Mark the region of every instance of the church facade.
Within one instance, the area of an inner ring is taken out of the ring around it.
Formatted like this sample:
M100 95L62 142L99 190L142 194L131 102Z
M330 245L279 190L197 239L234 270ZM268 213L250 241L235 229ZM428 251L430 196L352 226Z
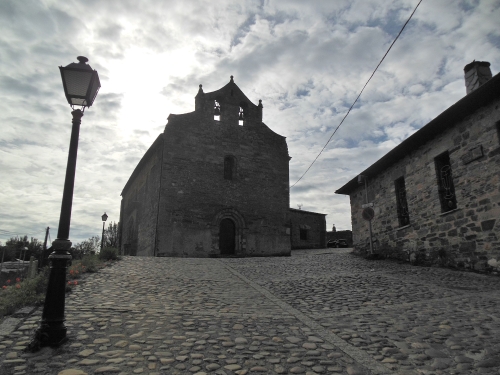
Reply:
M126 255L196 257L241 256L273 256L290 254L289 171L289 158L286 138L275 133L262 122L262 103L254 105L239 88L232 78L228 84L216 91L204 93L201 84L195 99L195 112L177 115L171 114L164 130L145 154L131 175L122 192L120 220L120 253Z

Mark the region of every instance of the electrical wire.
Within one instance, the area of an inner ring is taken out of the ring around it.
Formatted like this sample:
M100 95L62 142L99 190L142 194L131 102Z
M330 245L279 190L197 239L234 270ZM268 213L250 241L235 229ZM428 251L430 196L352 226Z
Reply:
M423 0L420 0L407 20L390 46L378 64L365 84L355 100L350 107L346 114L343 118L319 153L313 161L302 175L294 184L290 186L290 189L294 187L305 175L311 168L325 149L337 131L343 123L358 100L366 87L382 63L405 28L409 22L416 11L418 7Z

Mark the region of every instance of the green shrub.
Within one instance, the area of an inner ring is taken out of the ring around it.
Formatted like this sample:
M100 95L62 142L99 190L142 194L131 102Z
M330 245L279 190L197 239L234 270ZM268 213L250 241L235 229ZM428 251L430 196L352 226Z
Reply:
M9 285L6 289L0 289L0 317L11 314L23 306L36 305L40 304L44 301L48 280L48 268L44 268L35 278L26 280Z
M106 247L101 250L99 254L99 259L102 260L114 260L118 259L118 249L110 247Z
M98 271L99 269L99 260L98 256L94 255L86 255L81 258L81 263L85 268L85 272L94 273Z

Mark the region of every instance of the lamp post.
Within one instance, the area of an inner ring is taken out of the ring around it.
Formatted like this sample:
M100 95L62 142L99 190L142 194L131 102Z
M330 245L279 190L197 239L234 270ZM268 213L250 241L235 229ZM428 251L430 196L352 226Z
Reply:
M104 237L105 223L108 217L108 216L105 211L105 213L101 216L103 223L103 227L101 241L101 245L100 249L102 252L103 247Z
M368 193L367 186L368 176L364 175L359 175L358 178L358 184L363 184L364 181L365 189L365 203L367 204L369 203L368 198ZM373 249L372 230L372 225L371 220L372 219L368 220L369 224L369 231L370 237L369 235L370 243L370 254L373 254Z
M97 71L93 70L87 63L88 59L82 56L77 56L79 63L72 63L65 67L59 67L61 75L66 98L72 109L72 128L68 156L57 238L52 244L53 251L49 257L50 265L50 273L40 327L36 331L33 339L26 350L35 351L44 346L57 346L67 341L64 310L65 305L66 270L71 257L68 251L72 244L69 237L75 175L80 125L85 107L90 107L94 100L100 87L100 82ZM75 109L74 106L81 106L82 109Z

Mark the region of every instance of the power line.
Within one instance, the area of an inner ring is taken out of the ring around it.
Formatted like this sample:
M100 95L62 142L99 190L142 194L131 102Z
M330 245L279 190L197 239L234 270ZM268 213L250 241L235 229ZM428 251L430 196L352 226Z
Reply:
M319 153L310 165L303 174L290 188L292 188L301 180L314 164L325 149L337 131L343 123L358 100L366 87L393 46L409 22L416 11L418 7L423 0L420 0L407 20L394 40L378 64L365 84L357 97L343 118Z

